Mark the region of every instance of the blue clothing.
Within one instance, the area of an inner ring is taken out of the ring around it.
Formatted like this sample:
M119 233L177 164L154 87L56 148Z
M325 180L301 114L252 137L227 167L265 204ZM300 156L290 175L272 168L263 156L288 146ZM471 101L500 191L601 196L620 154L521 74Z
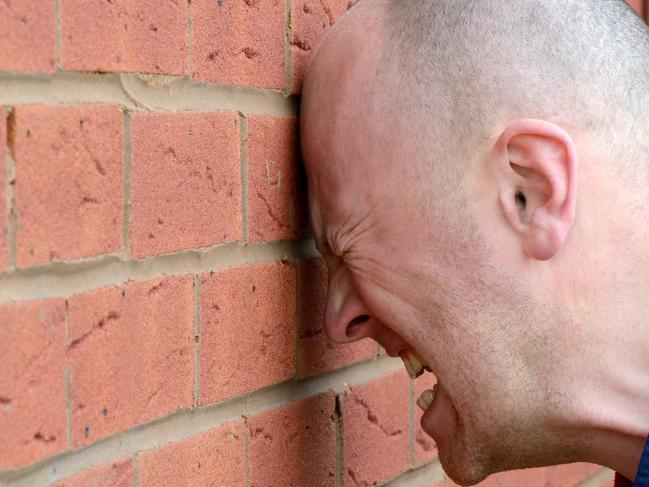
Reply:
M637 470L636 477L633 487L649 487L649 436L646 441L640 463Z

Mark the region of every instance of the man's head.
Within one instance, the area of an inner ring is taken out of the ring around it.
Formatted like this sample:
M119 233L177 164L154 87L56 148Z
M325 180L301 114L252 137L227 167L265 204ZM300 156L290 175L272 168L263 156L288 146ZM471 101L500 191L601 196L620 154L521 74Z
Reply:
M620 320L631 323L638 310L622 303L641 293L639 268L649 269L646 255L647 231L642 227L649 190L649 125L644 113L649 105L649 37L642 23L621 0L517 0L364 0L339 21L320 46L305 81L301 114L302 146L307 169L312 224L317 244L330 269L325 328L331 338L344 343L369 336L380 342L392 356L418 354L440 381L433 403L422 419L423 428L435 438L444 469L457 483L472 484L499 470L581 460L602 461L596 441L587 442L609 411L588 409L599 368L584 366L606 355L605 345L622 346L626 335L614 326Z

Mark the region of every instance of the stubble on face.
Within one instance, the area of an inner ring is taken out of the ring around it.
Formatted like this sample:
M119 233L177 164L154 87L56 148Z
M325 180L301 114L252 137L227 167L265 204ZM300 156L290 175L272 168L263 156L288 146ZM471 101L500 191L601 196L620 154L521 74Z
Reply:
M423 427L437 442L443 467L455 481L469 486L498 471L548 463L567 454L560 450L562 430L553 430L543 412L549 393L540 363L553 359L541 356L554 317L544 311L499 261L495 262L481 229L472 221L461 180L453 188L439 182L452 180L439 162L425 156L436 153L434 141L417 139L409 119L381 99L374 78L367 80L379 56L368 56L367 45L380 46L380 38L360 41L352 23L334 32L321 50L305 84L301 122L302 142L307 170L314 233L336 250L354 288L378 322L416 348L432 367L444 391L435 417L423 417ZM553 452L546 452L548 443L557 446ZM429 167L431 162L438 163L436 171Z

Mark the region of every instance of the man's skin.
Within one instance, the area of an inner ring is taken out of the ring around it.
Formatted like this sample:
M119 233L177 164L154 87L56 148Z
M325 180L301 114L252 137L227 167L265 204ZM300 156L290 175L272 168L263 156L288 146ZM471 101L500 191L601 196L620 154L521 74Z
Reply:
M350 342L371 336L392 356L411 357L415 352L439 379L434 399L421 420L423 429L435 439L444 471L457 483L471 486L497 471L579 461L602 464L633 480L649 428L649 210L645 196L627 190L605 170L607 155L598 140L575 128L572 120L523 118L503 121L471 157L459 179L428 179L421 148L434 147L439 141L413 139L413 120L390 104L392 84L389 76L374 84L385 39L379 0L364 0L340 20L321 45L306 77L301 110L301 143L307 171L312 228L318 249L328 265L329 281L325 331L336 342Z

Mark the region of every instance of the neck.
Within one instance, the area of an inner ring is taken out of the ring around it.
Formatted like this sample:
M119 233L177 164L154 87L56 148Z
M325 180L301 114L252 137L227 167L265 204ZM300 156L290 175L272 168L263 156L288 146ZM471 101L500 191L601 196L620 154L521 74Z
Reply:
M599 318L599 323L608 323L599 327L594 320L586 324L588 350L580 355L582 363L577 394L579 403L578 413L586 440L582 446L583 451L588 453L588 460L609 467L633 481L649 431L649 320L646 313L649 288L639 296L626 295L614 308L619 308L607 313L588 313Z

